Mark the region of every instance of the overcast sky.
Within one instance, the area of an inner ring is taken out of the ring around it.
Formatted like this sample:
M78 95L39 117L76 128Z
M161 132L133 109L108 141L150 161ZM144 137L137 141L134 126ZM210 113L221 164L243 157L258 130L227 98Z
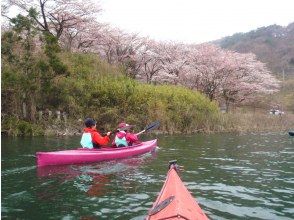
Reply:
M222 37L231 35L238 32L246 32L264 26L275 24L285 26L294 21L294 0L99 0L103 11L98 20L103 21L128 32L134 32L158 40L170 40L191 43L200 43L218 39Z

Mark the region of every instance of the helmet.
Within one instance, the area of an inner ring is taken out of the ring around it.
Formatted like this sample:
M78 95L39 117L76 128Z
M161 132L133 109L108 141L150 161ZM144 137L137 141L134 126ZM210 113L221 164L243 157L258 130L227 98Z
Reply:
M84 122L86 127L90 127L89 128L96 125L96 121L94 119L90 118L86 118Z

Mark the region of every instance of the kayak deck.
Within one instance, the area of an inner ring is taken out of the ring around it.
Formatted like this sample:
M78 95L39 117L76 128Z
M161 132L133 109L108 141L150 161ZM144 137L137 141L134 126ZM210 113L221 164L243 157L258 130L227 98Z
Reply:
M176 168L171 168L168 172L166 181L165 182L157 199L149 213L147 218L148 220L171 219L178 219L200 220L207 220L208 218L202 210L196 201L192 196L184 185L177 173Z

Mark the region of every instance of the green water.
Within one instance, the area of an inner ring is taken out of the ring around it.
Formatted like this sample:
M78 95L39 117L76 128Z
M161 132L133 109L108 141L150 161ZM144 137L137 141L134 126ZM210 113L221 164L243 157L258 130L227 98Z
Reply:
M181 178L210 219L294 219L294 140L285 133L264 133L260 134L234 135L230 134L181 136L157 136L159 148L156 153L122 160L83 165L53 166L49 168L38 169L35 164L34 152L73 148L78 146L79 138L19 138L12 138L2 137L1 146L1 213L2 219L131 219L135 220L143 219L155 200L161 188L166 176L168 160L178 159L178 164L183 166ZM143 137L148 140L153 137Z

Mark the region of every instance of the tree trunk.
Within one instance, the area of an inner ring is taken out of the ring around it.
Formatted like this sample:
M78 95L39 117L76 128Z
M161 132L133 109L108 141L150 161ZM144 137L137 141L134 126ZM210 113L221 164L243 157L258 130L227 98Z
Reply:
M34 94L30 94L29 107L30 108L29 117L30 121L35 122L36 122L36 109L35 96Z
M226 113L230 112L229 111L229 105L230 103L228 99L226 99L225 102L226 109Z
M213 93L209 93L209 97L210 101L213 101L214 97L214 94Z
M27 108L26 99L26 95L24 92L23 94L22 98L23 96L22 105L22 115L25 120L27 117Z

